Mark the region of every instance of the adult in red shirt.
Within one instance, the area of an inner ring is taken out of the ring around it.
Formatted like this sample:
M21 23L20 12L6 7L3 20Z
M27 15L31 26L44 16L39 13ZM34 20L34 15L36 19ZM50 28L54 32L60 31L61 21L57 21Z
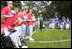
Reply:
M12 18L10 18L14 16L11 14L11 7L13 7L12 3L13 4L11 1L7 1L7 6L2 9L1 12L1 16L2 14L5 18L5 22L4 23L8 26L10 27L11 26L11 22Z
M11 23L11 18L9 17L13 17L11 14L11 8L13 5L11 4L14 4L10 1L7 1L7 6L5 7L1 10L1 14L3 18L3 21L1 18L2 22L1 20L2 24L1 25L2 28L0 29L7 28L4 30L9 29L11 28L9 28L11 24L10 21ZM7 33L6 32L6 34L7 34Z
M5 31L4 33L6 33L6 35L8 35L8 33L10 33L10 32L8 32L8 28L6 28L8 26L8 27L11 27L11 24L13 19L12 18L13 18L13 15L11 14L11 9L10 9L12 6L11 2L7 2L7 4L8 6L2 9L1 14L4 15L5 18L5 21L4 24L1 25L2 28L1 29ZM14 45L13 43L16 47L19 48L19 46L21 46L21 43L19 38L18 35L16 35L16 33L14 33L10 35L9 36ZM5 24L7 25L5 26ZM16 27L17 25L15 25ZM5 28L5 29L2 29ZM14 19L14 20L16 20ZM5 26L5 27L4 26Z

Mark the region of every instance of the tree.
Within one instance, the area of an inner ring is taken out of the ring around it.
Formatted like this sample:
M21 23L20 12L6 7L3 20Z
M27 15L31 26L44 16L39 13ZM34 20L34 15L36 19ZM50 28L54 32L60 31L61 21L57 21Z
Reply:
M67 16L71 16L71 2L69 1L53 1L52 4L56 7L55 10L56 11L59 13L60 16L61 14Z
M35 7L36 4L32 1L29 1L27 2L26 2L25 6L29 6L27 7L31 8Z
M1 9L6 6L7 6L6 1L1 1Z
M22 6L20 1L11 1L13 2L13 6L18 8L21 9L21 5Z

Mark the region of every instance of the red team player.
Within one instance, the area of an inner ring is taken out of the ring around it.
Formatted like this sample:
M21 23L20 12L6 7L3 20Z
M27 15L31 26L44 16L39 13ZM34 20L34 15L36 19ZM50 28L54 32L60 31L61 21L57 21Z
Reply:
M19 16L18 16L19 13L17 13L14 15L13 22L14 23L13 25L16 31L15 33L16 35L15 36L17 36L17 39L15 40L15 43L16 43L16 47L19 48L19 46L21 46L20 38L19 38L19 34L21 33L19 31L20 29L19 29L19 19L18 19ZM17 40L17 41L16 41Z
M10 19L14 16L11 14L11 8L13 5L12 4L14 3L7 1L7 5L9 6L4 7L1 12L2 16L3 14L5 18L5 22L4 22L9 28L11 25L11 20L13 19Z
M23 44L21 44L19 36L21 36L21 25L20 27L21 23L18 21L21 21L21 16L22 18L21 11L18 12L18 9L16 7L16 15L15 13L13 22L14 24L13 25L16 31L17 29L16 33L15 31L17 38L17 43L18 41L17 46L17 47L21 46ZM27 48L29 46L22 46L23 48ZM20 46L18 46L18 45L19 45Z
M13 5L11 4L14 4L10 1L7 1L7 6L2 9L1 11L1 15L5 16L4 17L4 21L3 24L1 24L2 29L1 27L2 30L3 27L2 26L3 26L7 28L8 29L11 29L11 24L13 23L11 23L13 15L11 13L11 8ZM9 30L5 31L7 32ZM7 33L5 33L5 34L6 34Z
M26 30L27 24L28 14L25 8L24 10L23 8L22 13L23 11L22 19L23 23L22 21L22 35L23 41L25 39L26 35Z
M7 4L8 6L2 9L1 13L5 18L4 24L1 24L1 31L4 31L5 35L5 36L9 36L11 40L16 47L16 48L20 48L18 47L21 46L20 40L17 34L16 33L12 33L8 30L11 29L11 26L13 23L12 24L13 20L13 15L11 13L11 7L13 6L11 1L7 1Z
M16 33L19 37L21 32L20 31L20 29L21 31L19 22L20 20L20 12L17 12L14 16L13 25L15 29L16 31L17 29Z
M4 24L1 25L2 32L3 30L5 34L5 36L9 36L14 45L18 48L17 43L16 45L17 39L16 41L17 37L15 33L13 33L11 34L9 30L10 28L11 30L11 24L13 23L11 23L13 16L11 13L11 7L13 6L11 1L7 1L7 5L9 6L6 6L6 7L2 9L1 14L5 17ZM5 29L4 30L4 28L5 28Z
M35 40L32 38L33 30L33 20L32 9L29 9L28 18L28 27L30 36L29 34L29 40Z

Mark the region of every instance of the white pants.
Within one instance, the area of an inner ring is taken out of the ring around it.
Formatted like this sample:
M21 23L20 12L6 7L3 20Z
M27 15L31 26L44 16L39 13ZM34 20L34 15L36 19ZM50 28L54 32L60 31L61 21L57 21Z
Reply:
M67 30L68 29L70 28L70 24L66 24L65 26Z
M10 32L6 29L4 30L5 36L9 36L13 44L14 44L18 49L20 45L21 46L20 38L19 37L16 33L12 33ZM10 33L11 33L11 34L10 35ZM19 46L18 47L18 45L19 45Z
M12 39L10 40L14 42L14 43L20 41L20 40L17 34L16 33L12 33L12 34L8 36Z
M15 33L19 36L21 36L21 32L22 32L21 26L17 26L19 27L14 27L16 31L17 30Z
M15 45L18 49L20 45L21 46L20 38L19 37L16 33L13 33L10 35L9 36L14 45Z
M22 38L25 38L26 36L26 25L24 24L22 24L22 33L21 34Z
M60 27L61 31L63 28L63 26L61 24Z
M4 31L5 35L3 36L8 36L10 32L9 33L8 28L4 28Z
M33 32L33 25L30 25L28 26L29 30L30 38L32 36Z
M52 29L56 28L55 27L55 23L50 24L52 25Z
M40 27L40 21L38 21L38 30Z
M49 28L51 28L51 22L49 25Z

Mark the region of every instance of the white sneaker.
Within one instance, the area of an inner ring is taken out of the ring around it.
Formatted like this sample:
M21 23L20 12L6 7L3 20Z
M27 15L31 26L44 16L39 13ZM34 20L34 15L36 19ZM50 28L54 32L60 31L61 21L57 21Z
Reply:
M32 37L28 40L30 40L34 41L34 39Z
M27 35L25 39L29 39L29 35L28 37Z
M20 48L28 48L28 46L23 46Z

